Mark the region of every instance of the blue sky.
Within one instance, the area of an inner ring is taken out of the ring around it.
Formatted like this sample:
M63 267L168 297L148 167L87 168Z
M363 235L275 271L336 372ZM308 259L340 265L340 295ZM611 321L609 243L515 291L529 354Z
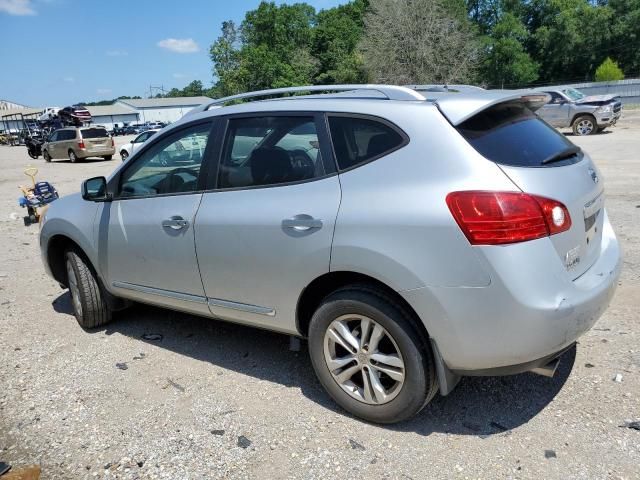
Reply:
M30 106L64 106L76 102L109 99L122 95L148 96L149 85L181 88L196 78L209 87L212 82L211 64L208 54L209 45L219 36L222 21L228 19L241 22L246 11L257 7L259 0L185 0L181 1L123 0L0 0L0 98ZM306 0L318 9L336 6L346 0Z

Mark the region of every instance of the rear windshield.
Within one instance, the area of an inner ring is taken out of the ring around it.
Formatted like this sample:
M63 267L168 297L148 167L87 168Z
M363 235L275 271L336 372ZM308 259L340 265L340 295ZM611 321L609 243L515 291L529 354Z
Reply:
M466 140L481 154L486 158L500 164L519 167L556 167L576 163L582 159L582 154L578 153L556 161L542 163L546 159L550 159L555 155L574 146L568 139L533 113L530 109L519 103L506 103L497 105L485 110L459 125L457 129Z
M82 132L82 137L85 139L99 138L108 137L108 134L105 128L89 128L87 129L83 129Z

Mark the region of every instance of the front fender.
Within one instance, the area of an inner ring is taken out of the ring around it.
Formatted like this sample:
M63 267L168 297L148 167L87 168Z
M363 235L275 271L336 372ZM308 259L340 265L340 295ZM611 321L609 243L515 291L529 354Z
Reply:
M49 250L52 240L59 237L65 237L77 244L87 256L94 266L97 266L97 252L95 236L93 227L99 204L83 200L79 193L64 197L50 204L41 227L40 236L40 248L47 272L51 274L49 262Z

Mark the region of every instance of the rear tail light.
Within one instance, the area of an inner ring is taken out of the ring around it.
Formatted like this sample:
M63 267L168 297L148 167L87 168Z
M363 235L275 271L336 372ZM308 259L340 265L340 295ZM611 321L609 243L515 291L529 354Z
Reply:
M80 140L78 143L78 145L80 149L84 149L85 148L85 144L83 140Z
M111 137L111 146L114 147L115 147L115 145L113 137Z
M446 200L448 206L454 218L472 245L495 245L521 242L541 238L568 230L571 226L571 219L567 208L560 202L543 197L517 192L461 191L448 194Z

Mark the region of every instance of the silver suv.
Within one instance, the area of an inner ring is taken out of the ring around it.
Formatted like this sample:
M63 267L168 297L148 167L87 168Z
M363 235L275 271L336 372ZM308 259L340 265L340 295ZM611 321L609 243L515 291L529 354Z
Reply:
M447 396L462 375L499 375L530 371L552 375L559 358L604 312L615 290L621 263L619 246L605 211L602 177L590 157L532 113L549 98L534 92L433 93L431 101L403 86L300 87L234 96L203 106L150 139L110 176L85 180L81 192L53 203L42 223L40 242L46 270L64 287L69 287L76 319L86 329L108 323L113 313L136 301L203 316L251 325L305 338L318 379L336 402L353 414L372 422L391 423L414 416L438 392ZM304 95L224 106L230 100L329 90L340 93Z

